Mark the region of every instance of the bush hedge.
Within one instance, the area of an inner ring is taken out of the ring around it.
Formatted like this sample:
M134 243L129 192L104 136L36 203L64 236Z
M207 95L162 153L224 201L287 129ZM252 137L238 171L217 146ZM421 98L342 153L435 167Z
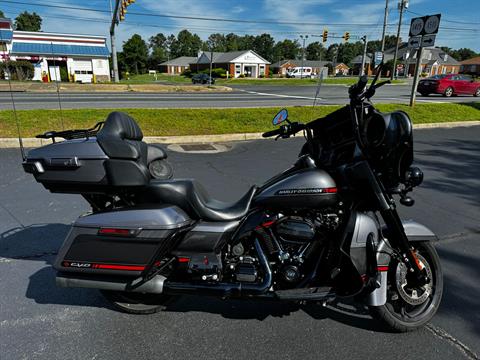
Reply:
M0 76L4 79L7 72L11 74L11 80L20 80L18 81L30 80L34 77L34 68L33 64L27 61L7 61L0 64Z

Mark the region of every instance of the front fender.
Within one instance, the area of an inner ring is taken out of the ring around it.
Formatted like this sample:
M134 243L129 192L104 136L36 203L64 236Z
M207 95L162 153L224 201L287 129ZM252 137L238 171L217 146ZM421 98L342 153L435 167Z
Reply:
M366 303L371 306L381 306L385 304L387 299L387 284L388 280L387 276L391 257L391 248L388 242L389 235L388 234L388 229L384 226L382 229L383 239L381 239L377 246L377 252L376 256L377 260L377 269L379 274L378 283L379 287L377 288L368 295ZM439 239L429 228L412 220L401 221L409 242L430 241L435 241Z

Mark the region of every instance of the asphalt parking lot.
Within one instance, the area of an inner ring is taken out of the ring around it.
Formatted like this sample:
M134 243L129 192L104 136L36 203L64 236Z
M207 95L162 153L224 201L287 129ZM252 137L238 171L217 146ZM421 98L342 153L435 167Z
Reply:
M425 183L412 194L417 204L412 208L401 208L401 216L423 222L441 237L436 245L441 257L446 280L444 298L438 314L426 328L407 334L389 334L360 309L353 309L348 304L340 308L326 308L316 305L301 307L273 302L223 301L209 298L183 297L169 306L166 312L145 316L128 315L113 310L95 290L56 288L51 263L68 230L68 224L89 208L80 196L50 194L21 169L18 149L1 149L0 155L0 359L175 359L179 358L210 359L368 359L375 358L402 359L477 359L480 352L480 267L480 126L467 128L422 130L415 131L416 164L425 171ZM170 157L178 177L196 177L213 194L222 200L235 200L253 184L258 184L282 170L294 161L302 143L302 138L281 141L257 141L233 143L230 151L211 155L170 152Z

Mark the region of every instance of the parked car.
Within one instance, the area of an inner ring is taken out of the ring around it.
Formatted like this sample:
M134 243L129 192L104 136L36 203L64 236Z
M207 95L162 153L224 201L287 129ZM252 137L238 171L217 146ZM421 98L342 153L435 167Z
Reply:
M292 78L311 78L314 76L313 69L310 67L294 67L294 68L287 72L287 77Z
M192 83L195 84L213 84L215 83L215 79L207 74L194 74L192 78Z
M427 96L432 93L437 94L441 94L444 96L449 97L453 95L464 94L472 95L477 97L480 96L480 82L476 82L471 76L460 74L443 74L441 75L437 75L421 80L418 85L417 91L424 96Z

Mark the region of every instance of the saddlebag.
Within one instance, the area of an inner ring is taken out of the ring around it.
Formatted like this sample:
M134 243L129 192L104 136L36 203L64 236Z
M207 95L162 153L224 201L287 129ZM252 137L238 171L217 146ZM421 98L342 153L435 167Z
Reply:
M157 261L157 255L169 253L179 240L175 233L189 226L192 222L188 216L178 207L166 205L151 207L136 207L119 210L97 213L81 217L74 223L60 250L54 265L55 269L61 272L92 274L113 274L138 276L151 261Z

